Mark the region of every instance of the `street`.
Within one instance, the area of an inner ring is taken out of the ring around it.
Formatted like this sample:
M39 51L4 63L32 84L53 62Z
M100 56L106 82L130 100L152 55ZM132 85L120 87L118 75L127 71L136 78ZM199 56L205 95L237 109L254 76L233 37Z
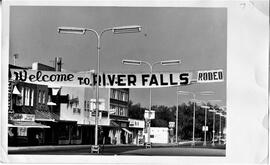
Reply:
M214 147L210 144L203 146L201 142L197 142L195 147L191 147L189 143L179 145L173 144L153 144L152 148L145 148L144 146L128 145L114 146L116 145L105 145L103 150L101 151L100 155L133 155L162 156L225 156L225 146L216 144ZM44 149L39 151L35 150L30 150L32 149L21 151L9 151L9 154L24 154L47 155L98 155L96 154L90 153L90 146L76 147L70 147L69 150L67 145L66 147L61 149L56 147L54 150L50 149Z

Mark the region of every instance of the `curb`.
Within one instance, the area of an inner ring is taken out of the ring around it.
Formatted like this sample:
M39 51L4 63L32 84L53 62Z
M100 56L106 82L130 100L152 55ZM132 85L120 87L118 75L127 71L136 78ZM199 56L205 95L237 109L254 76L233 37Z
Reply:
M81 149L85 149L89 148L90 151L91 145L89 144L87 145L60 145L42 146L32 146L12 147L8 147L8 152L9 154L21 152L27 152L44 151L59 151L64 150ZM169 147L182 145L186 144L190 144L192 142L181 142L183 143L175 144L167 144L153 143L153 146L158 147ZM131 144L120 144L116 145L104 145L104 146L109 148L118 147L126 147L130 146L130 147L134 146L138 146L139 145Z
M49 146L37 146L21 147L8 147L8 153L13 153L22 152L26 152L43 151L58 151L72 149L85 149L89 148L89 151L91 147L90 143L89 145L71 145L63 146L59 145ZM137 146L135 145L105 145L103 146L110 147L118 147L133 146Z

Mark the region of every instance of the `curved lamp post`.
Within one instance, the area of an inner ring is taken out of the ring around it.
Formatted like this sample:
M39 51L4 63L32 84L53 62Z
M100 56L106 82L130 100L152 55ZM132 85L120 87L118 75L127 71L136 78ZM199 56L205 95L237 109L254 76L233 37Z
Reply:
M166 65L176 65L181 63L181 61L179 60L172 60L160 61L152 63L152 64L146 61L133 60L129 60L126 59L122 60L123 65L124 64L131 65L138 65L145 64L149 66L150 70L150 77L152 76L153 68L153 66L157 64ZM146 148L151 148L150 135L150 122L151 124L150 116L152 103L151 94L152 96L151 88L149 88L149 114L148 112L149 118L147 123L148 123L147 131L148 129L148 141L146 145Z
M105 32L110 31L114 34L130 33L134 33L141 32L142 28L141 26L137 25L133 25L129 26L123 26L117 27L107 28L103 30L99 33L96 30L87 28L69 27L58 27L58 33L74 34L78 34L83 35L87 32L91 32L95 34L97 39L97 67L96 65L97 73L96 93L96 101L95 120L95 145L92 145L91 148L91 152L95 152L99 153L98 138L98 122L99 102L99 84L98 86L99 81L100 63L100 58L101 42L101 38L104 33Z

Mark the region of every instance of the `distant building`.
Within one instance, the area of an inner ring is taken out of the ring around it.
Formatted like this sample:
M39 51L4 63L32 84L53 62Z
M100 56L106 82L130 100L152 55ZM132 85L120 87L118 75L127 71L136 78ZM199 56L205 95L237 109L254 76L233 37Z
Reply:
M166 127L151 127L150 130L150 142L153 143L169 143L169 129ZM148 133L144 133L145 138L146 142L145 140L146 143L148 139L147 136L148 138Z
M129 93L129 89L116 89L112 88L111 90L110 88L110 108L112 111L110 115L111 123L112 127L109 131L108 137L109 135L111 142L111 143L120 144L124 144L131 143L132 139L132 132L128 130L129 123L128 116L128 111Z
M62 130L67 130L65 131L61 131L62 133L60 136L59 144L65 144L69 143L74 144L94 144L95 122L95 88L85 88L65 87L61 87L61 95L68 95L68 103L61 103L60 114L60 121L65 121L66 123L70 123L69 128L70 126L71 135L65 134L69 131L65 124L61 126ZM100 110L98 124L101 129L104 126L110 126L110 120L108 114L109 104L108 89L100 89L99 92L100 93L99 98L101 103L99 109Z
M144 120L130 119L129 120L129 129L132 133L132 144L143 145L145 140L145 137L143 135L143 130L145 127L145 122Z

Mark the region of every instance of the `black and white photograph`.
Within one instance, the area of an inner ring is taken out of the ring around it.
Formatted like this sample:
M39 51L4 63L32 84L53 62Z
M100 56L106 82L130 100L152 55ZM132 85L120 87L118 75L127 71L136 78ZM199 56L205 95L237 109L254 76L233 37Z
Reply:
M241 66L246 66L239 61L241 57L231 50L240 50L235 43L245 39L240 37L232 38L231 21L232 13L235 7L218 5L196 5L192 6L180 5L115 5L108 3L99 6L94 3L90 5L79 4L72 5L57 4L7 5L8 26L5 30L3 43L7 45L4 56L6 60L5 79L1 78L7 88L5 103L6 108L2 127L5 126L5 132L7 155L14 159L21 156L41 156L45 162L46 157L77 156L91 156L91 158L106 158L107 162L113 155L114 159L126 157L155 159L156 158L190 158L225 159L231 156L230 152L236 145L232 137L237 136L233 129L237 129L241 135L242 126L259 130L262 138L263 150L267 149L267 129L244 124L250 116L248 109L244 115L245 107L252 109L256 103L245 102L243 109L236 111L243 105L242 95L253 97L257 90L259 103L257 116L259 124L266 121L267 105L265 94L261 91L268 79L262 78L261 71L269 64L264 52L255 61L255 80L260 80L262 87L251 93L243 88L252 89L246 84L239 88L235 87L241 80L243 84L248 80L242 77L250 72L239 74ZM242 3L239 8L249 8L251 3ZM263 46L266 40L255 41ZM266 62L257 67L258 60ZM263 29L262 35L268 31ZM241 117L245 118L241 124ZM252 141L252 137L246 137ZM238 117L232 114L237 113Z

